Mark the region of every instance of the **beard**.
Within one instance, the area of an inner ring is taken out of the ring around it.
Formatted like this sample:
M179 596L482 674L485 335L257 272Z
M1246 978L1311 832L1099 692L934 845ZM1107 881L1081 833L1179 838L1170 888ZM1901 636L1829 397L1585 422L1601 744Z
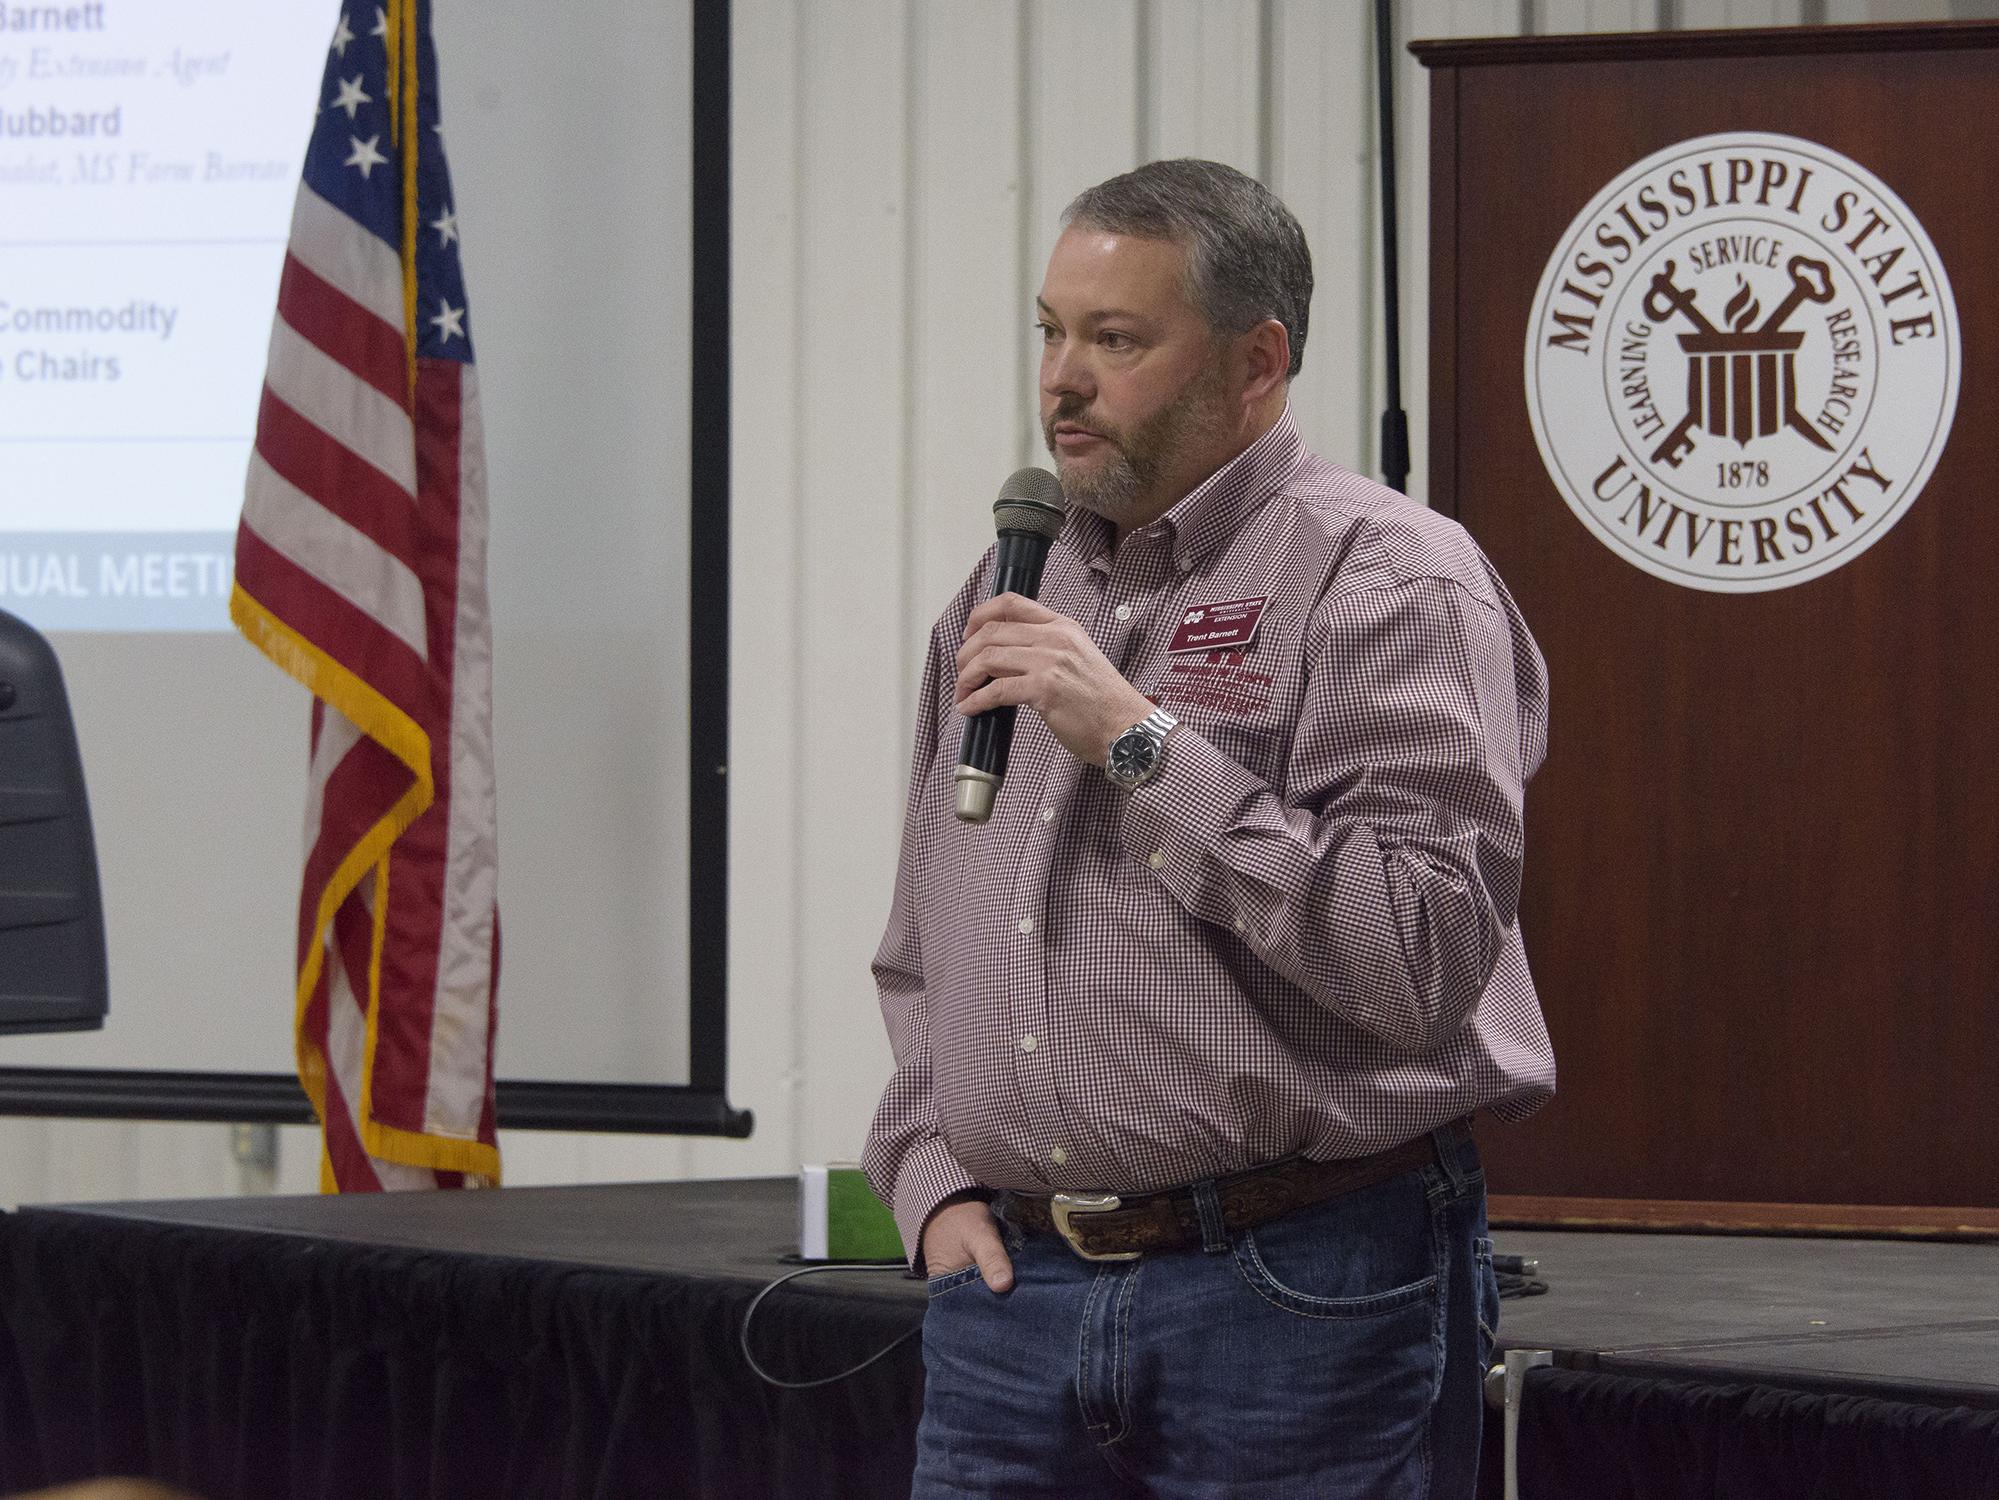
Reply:
M1193 456L1217 448L1229 429L1222 399L1226 373L1218 362L1201 370L1166 407L1126 430L1089 420L1087 403L1067 395L1043 421L1044 442L1055 462L1067 501L1103 517L1121 530L1154 518L1174 497L1156 493L1172 476L1186 471ZM1055 441L1054 426L1060 422L1078 422L1103 438L1107 446L1090 460L1064 458Z

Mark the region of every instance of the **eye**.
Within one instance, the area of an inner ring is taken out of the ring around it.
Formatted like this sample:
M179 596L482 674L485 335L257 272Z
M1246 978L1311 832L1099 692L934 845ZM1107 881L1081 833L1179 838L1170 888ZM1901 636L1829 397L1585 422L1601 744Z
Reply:
M1114 353L1127 351L1135 346L1135 342L1130 335L1116 330L1107 329L1100 332L1098 339L1099 343L1108 350Z
M1058 331L1051 325L1045 321L1037 321L1034 326L1039 330L1044 343L1051 343L1059 337Z

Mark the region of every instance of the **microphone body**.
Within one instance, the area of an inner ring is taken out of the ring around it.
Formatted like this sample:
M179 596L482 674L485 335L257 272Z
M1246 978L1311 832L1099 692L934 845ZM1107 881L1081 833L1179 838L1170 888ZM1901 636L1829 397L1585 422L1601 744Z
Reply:
M1009 477L994 508L999 529L991 595L1011 592L1032 600L1037 597L1048 552L1064 518L1059 482L1045 470L1029 468ZM967 718L955 775L956 815L963 822L982 824L989 820L1005 772L1017 711L1016 705L1003 705Z

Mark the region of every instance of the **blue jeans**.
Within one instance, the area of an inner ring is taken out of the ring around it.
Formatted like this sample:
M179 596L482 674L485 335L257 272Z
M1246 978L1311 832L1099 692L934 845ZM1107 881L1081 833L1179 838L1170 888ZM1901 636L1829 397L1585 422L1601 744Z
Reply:
M1205 1245L1124 1262L1085 1262L1055 1236L1006 1225L1004 1195L997 1205L1017 1279L1006 1295L989 1292L974 1265L932 1278L922 1340L927 1374L913 1500L941 1497L1192 1497L1471 1500L1479 1451L1482 1374L1490 1359L1498 1312L1481 1165L1468 1130L1437 1131L1438 1161L1379 1184L1232 1234L1222 1231L1211 1184L1195 1185L1209 1227Z

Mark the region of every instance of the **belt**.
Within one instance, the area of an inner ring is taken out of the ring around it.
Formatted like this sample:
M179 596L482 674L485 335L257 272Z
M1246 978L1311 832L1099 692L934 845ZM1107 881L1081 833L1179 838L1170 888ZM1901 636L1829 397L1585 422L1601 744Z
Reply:
M1025 1229L1056 1233L1082 1258L1093 1260L1131 1260L1147 1252L1198 1247L1204 1238L1193 1189L1181 1188L1134 1196L1063 1191L1045 1197L1010 1191L998 1195L994 1205L1007 1222ZM1291 1211L1369 1187L1437 1160L1437 1144L1427 1134L1367 1157L1330 1161L1291 1157L1215 1180L1224 1228L1232 1232L1264 1223ZM1455 1128L1468 1134L1468 1119Z

